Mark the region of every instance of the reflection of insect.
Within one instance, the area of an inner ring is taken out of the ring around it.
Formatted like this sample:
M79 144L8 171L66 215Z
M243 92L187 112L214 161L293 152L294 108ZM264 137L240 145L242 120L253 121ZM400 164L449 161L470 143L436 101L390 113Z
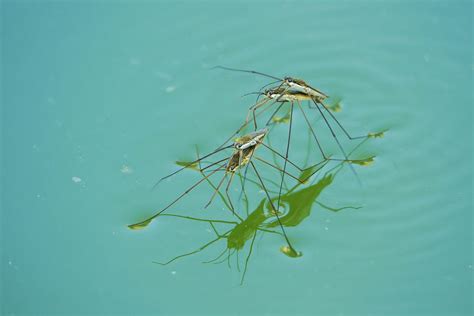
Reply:
M261 200L257 208L253 211L244 219L238 219L238 221L232 221L217 219L208 219L172 214L164 214L161 216L168 216L209 223L216 237L193 251L179 255L163 263L159 262L154 262L158 264L166 265L184 257L196 254L202 251L221 240L225 240L226 244L223 250L215 258L203 263L221 263L227 261L230 268L230 257L236 253L236 261L238 270L240 271L238 253L248 247L248 252L244 264L244 268L241 279L241 284L243 283L256 238L258 233L262 234L268 233L284 235L272 229L277 226L295 227L310 216L312 207L315 202L325 209L335 212L349 208L356 209L359 207L354 207L330 208L316 200L323 190L327 187L332 184L334 178L338 171L332 172L338 168L333 168L327 172L318 182L309 186L299 189L302 184L298 183L286 192L281 198L288 206L287 212L282 215L272 212L266 212L265 208L272 204L267 203L265 199ZM281 252L290 257L298 257L303 254L297 251L289 245L281 247ZM219 226L226 226L224 234L219 232ZM322 163L317 169L317 171L321 170L327 163ZM257 185L265 190L262 183ZM229 224L234 227L228 229ZM275 218L276 216L278 220L271 220Z

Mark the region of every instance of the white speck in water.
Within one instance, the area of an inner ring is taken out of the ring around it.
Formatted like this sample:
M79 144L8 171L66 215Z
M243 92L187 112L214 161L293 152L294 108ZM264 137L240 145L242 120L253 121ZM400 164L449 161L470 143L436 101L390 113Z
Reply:
M10 265L12 265L12 261L8 261L8 265L12 266Z
M171 272L172 275L176 275L177 272L175 271L171 271Z
M168 88L167 86L165 90L167 93L171 93L175 91L176 89L176 87L174 86L168 86Z
M76 176L74 176L73 175L72 180L74 183L78 183L82 181L82 179Z
M133 169L130 167L126 165L123 165L120 170L123 174L129 174L133 173Z
M212 233L212 231L208 228L206 230L208 233Z
M468 268L471 269L474 267L472 265L468 265Z
M326 231L330 229L328 227L324 227L324 228Z
M39 194L36 195L37 198L41 198L41 195Z

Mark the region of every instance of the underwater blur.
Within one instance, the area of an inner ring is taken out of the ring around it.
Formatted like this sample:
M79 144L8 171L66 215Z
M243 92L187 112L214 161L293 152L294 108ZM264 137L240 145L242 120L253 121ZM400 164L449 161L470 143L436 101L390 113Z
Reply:
M395 315L469 315L473 314L472 197L472 1L302 1L238 1L225 3L218 1L114 1L28 2L11 0L0 3L2 39L2 166L0 314L5 315Z

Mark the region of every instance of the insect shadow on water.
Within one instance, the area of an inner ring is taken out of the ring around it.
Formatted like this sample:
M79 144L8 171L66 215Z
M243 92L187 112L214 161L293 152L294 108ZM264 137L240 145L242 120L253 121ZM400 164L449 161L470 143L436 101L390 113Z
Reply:
M241 278L241 284L243 284L256 238L258 233L263 234L282 235L284 233L272 230L278 226L283 227L296 227L311 214L312 206L316 203L322 208L335 212L348 208L357 209L358 207L349 206L338 208L333 208L316 200L322 191L330 186L345 162L340 162L334 167L326 171L319 180L317 174L331 161L327 160L316 166L312 166L304 169L300 176L303 181L297 183L283 194L268 199L268 197L261 200L255 210L248 214L245 219L240 218L236 220L212 219L166 213L160 215L180 218L188 220L208 223L216 237L192 251L177 256L165 262L153 262L162 265L167 265L179 259L196 254L221 241L226 241L224 249L214 258L203 262L217 264L227 262L230 268L230 256L236 255L237 269L240 271L238 253L248 247L248 252L244 262L244 267ZM288 242L286 246L281 246L280 251L290 257L298 257L303 254L295 250ZM277 200L281 200L287 207L285 214L279 215L272 203ZM263 190L276 195L280 193L270 188L265 188L263 183L249 178L247 180ZM223 233L219 232L218 226L227 226ZM273 183L274 189L279 189L279 183ZM367 165L374 160L370 158L365 160ZM309 184L308 180L314 176L313 184ZM247 209L248 204L244 204Z

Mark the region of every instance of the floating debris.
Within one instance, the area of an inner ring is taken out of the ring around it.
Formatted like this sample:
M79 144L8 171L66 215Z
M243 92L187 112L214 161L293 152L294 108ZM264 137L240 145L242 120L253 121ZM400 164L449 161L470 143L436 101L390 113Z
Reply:
M174 86L168 86L168 88L167 86L165 90L167 93L171 93L175 91L176 89L176 87Z
M121 170L120 168L121 173L125 174L129 174L133 173L133 169L130 167L126 165L122 165Z
M80 177L74 176L73 175L72 180L74 183L80 183L82 180Z

